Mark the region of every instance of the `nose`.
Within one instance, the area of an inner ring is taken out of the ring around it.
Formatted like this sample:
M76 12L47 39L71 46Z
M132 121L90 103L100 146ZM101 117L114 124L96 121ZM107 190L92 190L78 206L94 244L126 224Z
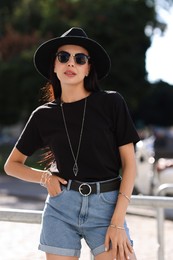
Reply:
M74 59L73 55L70 55L68 62L68 66L72 66L73 67L75 62Z

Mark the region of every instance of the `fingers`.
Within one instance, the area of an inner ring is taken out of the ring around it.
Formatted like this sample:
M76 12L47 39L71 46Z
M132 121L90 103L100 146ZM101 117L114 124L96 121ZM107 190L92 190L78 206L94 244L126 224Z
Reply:
M118 259L123 260L130 260L130 258L129 254L130 256L129 251L127 245L119 245L118 249L118 253L119 257Z
M115 230L109 229L106 235L105 240L105 248L108 249L104 251L108 251L110 248L110 241L111 243L111 247L112 259L115 260L130 260L130 256L132 256L133 250L129 240L128 239L125 232L121 230L116 230L116 234L115 235Z
M58 177L57 177L60 183L65 184L63 185L67 184L67 181L65 179Z
M47 190L50 196L56 196L59 192L60 194L61 189L60 188L59 181L56 176L51 175L47 183Z
M134 254L132 253L134 253L133 248L129 240L127 242L128 251L129 249L130 253Z
M50 196L54 196L58 195L61 191L61 188L60 183L65 184L63 185L67 184L67 181L62 178L55 176L51 175L47 183L47 189Z
M106 252L110 249L109 248L110 239L108 235L106 235L105 240L105 250Z
M112 252L113 258L115 260L115 259L122 260L130 260L130 256L132 255L133 251L132 247L128 245L130 244L126 243L124 244L117 244L116 248L114 247Z
M126 258L124 259L130 260L130 258L131 260L130 255L134 253L133 248L128 240L125 249L124 247L125 256Z

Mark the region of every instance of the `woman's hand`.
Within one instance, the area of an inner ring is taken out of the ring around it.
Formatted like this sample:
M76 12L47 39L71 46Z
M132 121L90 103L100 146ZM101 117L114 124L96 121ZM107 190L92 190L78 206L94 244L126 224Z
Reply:
M113 260L117 259L118 260L128 260L130 259L130 255L133 253L133 249L128 238L124 229L116 228L118 227L113 227L109 226L107 232L105 240L105 250L107 251L111 249L112 250L112 254ZM113 248L110 248L110 241L111 243L111 247Z
M48 192L50 196L55 196L61 192L61 184L66 185L67 183L67 181L62 178L59 177L54 175L51 175L47 178L46 183L46 187Z

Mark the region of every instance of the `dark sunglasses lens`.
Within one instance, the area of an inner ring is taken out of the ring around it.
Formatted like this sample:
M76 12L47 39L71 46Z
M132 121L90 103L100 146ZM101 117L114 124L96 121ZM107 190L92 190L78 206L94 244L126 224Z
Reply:
M62 63L65 63L69 60L70 54L66 53L61 52L63 53L58 53L57 58L58 56L58 60Z
M86 55L82 54L76 54L75 57L76 63L82 65L86 63L88 59Z

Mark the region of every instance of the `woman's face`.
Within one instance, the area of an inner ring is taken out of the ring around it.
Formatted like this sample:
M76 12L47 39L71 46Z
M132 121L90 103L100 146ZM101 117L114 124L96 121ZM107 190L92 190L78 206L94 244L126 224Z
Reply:
M72 45L63 45L58 49L57 54L58 55L55 60L54 68L54 72L57 76L60 81L61 85L61 87L66 86L79 86L84 87L84 79L89 73L90 69L90 65L88 61L88 58L89 54L87 50L80 46ZM87 56L80 55L74 56L77 54L83 54ZM85 63L83 64L78 64L78 62L81 63Z

